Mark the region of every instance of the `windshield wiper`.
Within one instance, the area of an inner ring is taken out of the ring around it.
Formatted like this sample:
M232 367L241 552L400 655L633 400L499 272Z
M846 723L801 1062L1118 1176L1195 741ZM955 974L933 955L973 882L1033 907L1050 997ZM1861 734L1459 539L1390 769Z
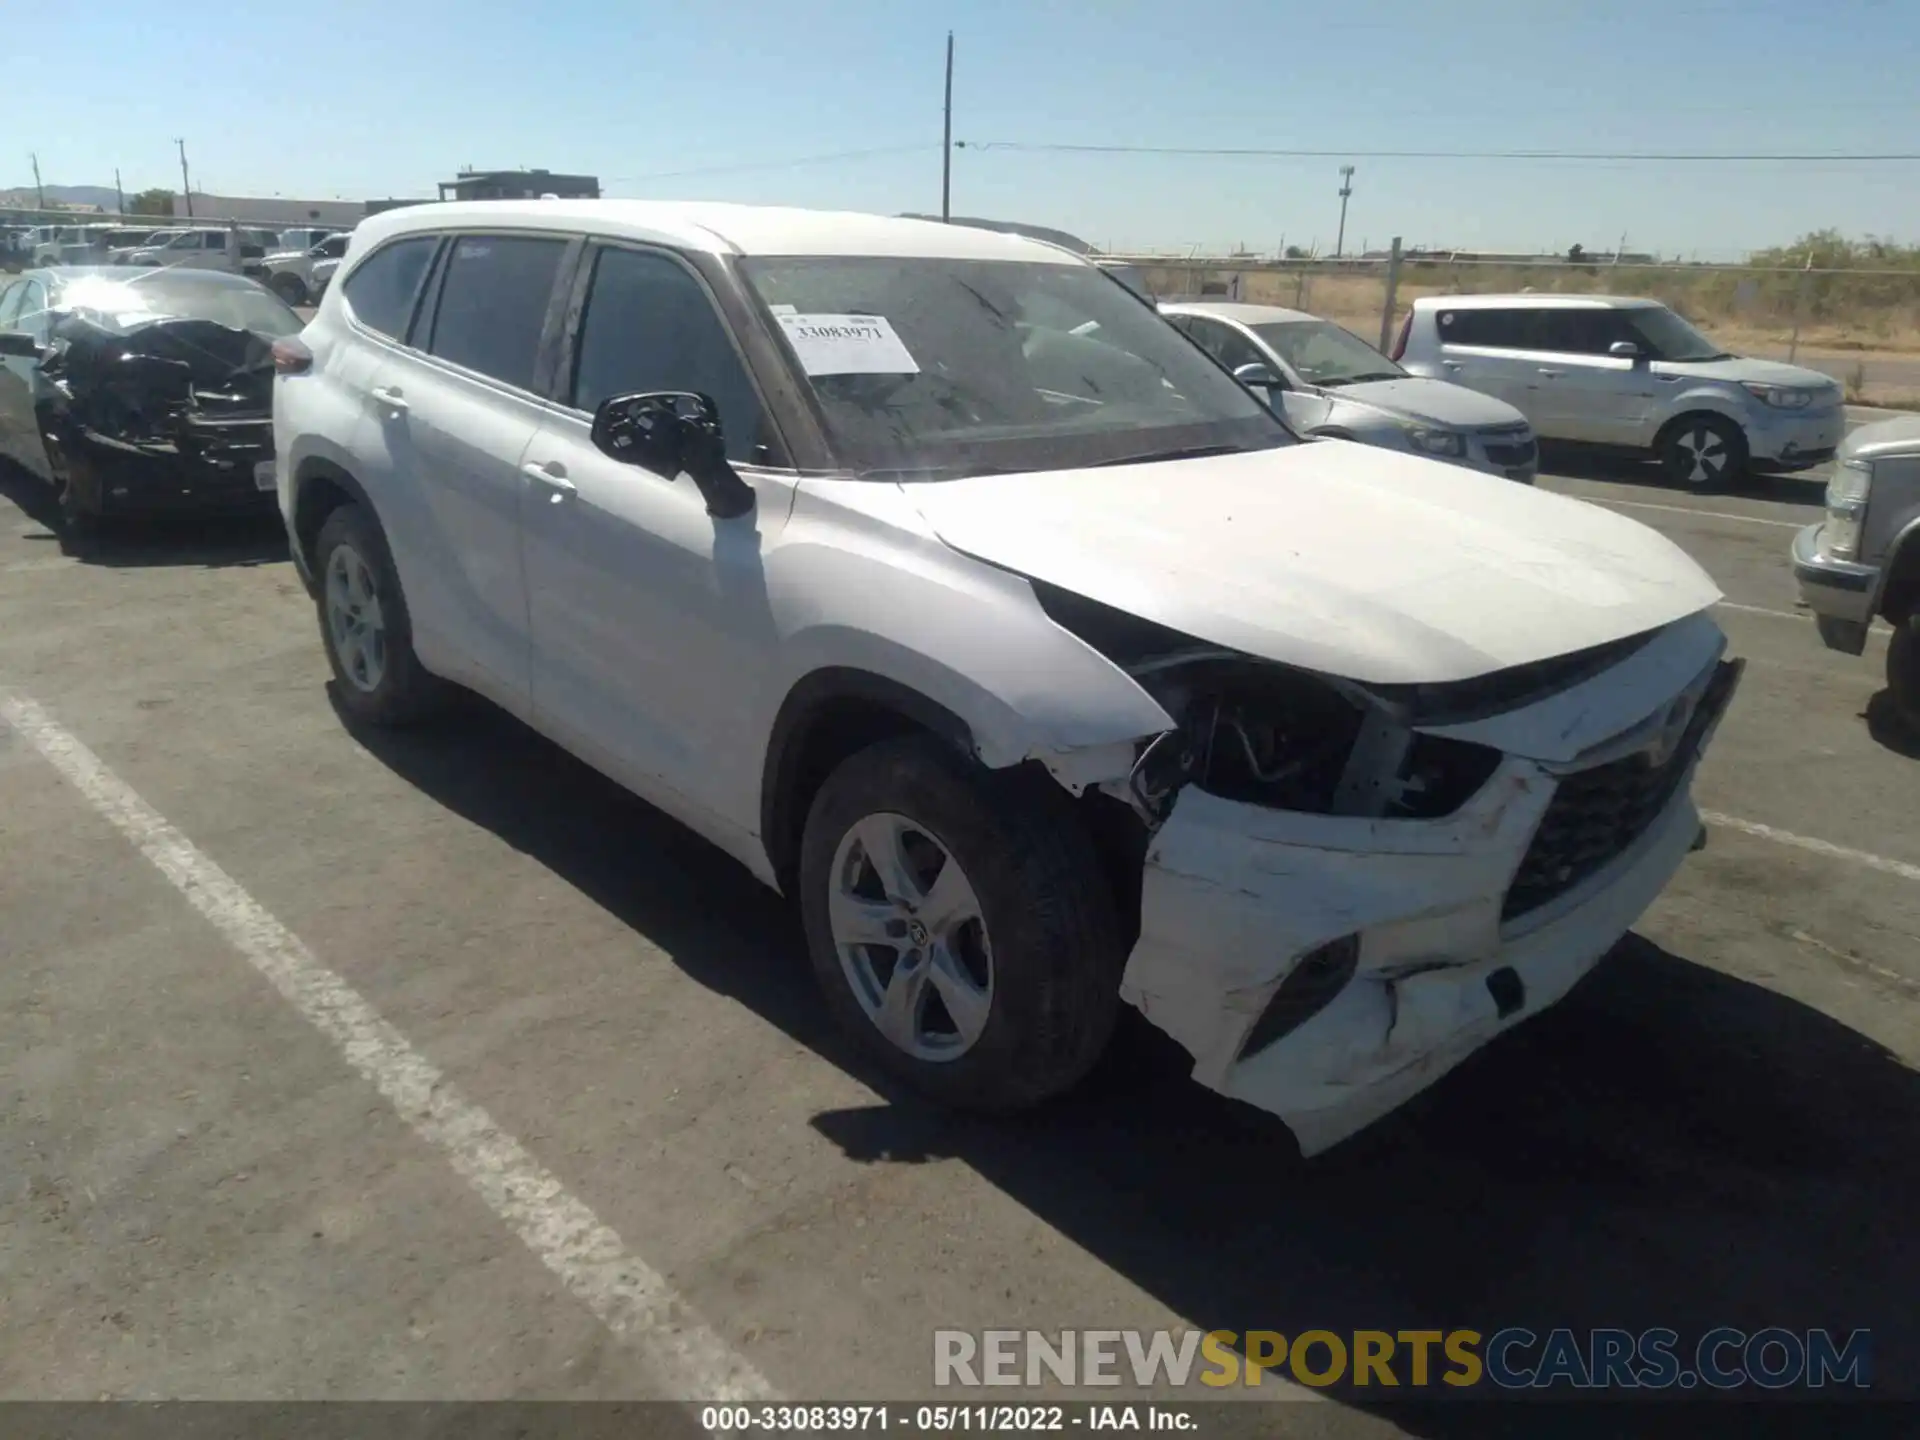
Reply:
M1127 455L1108 460L1095 462L1089 468L1101 468L1118 465L1163 462L1245 452L1247 447L1230 444L1214 444Z

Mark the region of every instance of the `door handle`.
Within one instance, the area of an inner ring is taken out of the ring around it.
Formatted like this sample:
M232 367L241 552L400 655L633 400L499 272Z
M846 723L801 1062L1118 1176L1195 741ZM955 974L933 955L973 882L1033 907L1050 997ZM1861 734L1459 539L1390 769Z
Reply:
M399 413L404 413L409 409L400 387L379 387L372 390L373 397L385 407Z
M522 466L523 474L550 490L549 503L557 504L577 493L577 486L566 477L564 467L557 462L528 462Z
M1462 362L1448 360L1442 362L1443 367L1451 371L1459 371L1464 367Z
M1565 372L1559 368L1540 367L1538 373L1543 376L1554 378L1558 378L1563 376Z

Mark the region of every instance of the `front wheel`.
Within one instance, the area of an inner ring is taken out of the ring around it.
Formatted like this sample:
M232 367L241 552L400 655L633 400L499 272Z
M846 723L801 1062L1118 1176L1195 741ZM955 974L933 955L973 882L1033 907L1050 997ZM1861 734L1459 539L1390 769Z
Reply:
M983 770L933 736L883 741L849 758L829 776L810 807L798 868L801 911L812 965L836 1020L884 1068L934 1099L961 1108L1002 1111L1029 1107L1071 1088L1097 1061L1115 1025L1122 954L1113 899L1068 798L1046 776Z
M1669 479L1692 490L1707 491L1738 481L1747 465L1747 447L1744 435L1734 423L1716 416L1702 415L1689 417L1677 424L1664 438L1658 456Z
M1886 675L1889 692L1895 711L1903 725L1911 735L1920 736L1920 611L1895 624L1888 650L1886 664Z

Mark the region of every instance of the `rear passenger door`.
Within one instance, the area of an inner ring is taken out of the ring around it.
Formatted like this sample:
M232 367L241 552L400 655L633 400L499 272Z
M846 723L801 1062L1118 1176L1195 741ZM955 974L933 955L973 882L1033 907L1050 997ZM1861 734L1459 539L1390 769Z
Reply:
M1605 444L1635 444L1646 383L1645 365L1607 353L1613 341L1632 338L1615 309L1596 306L1546 307L1537 312L1532 326L1536 377L1536 431L1556 439Z
M557 324L548 317L571 242L565 235L527 234L454 234L442 248L408 346L388 349L368 391L404 513L408 561L399 561L423 659L430 667L478 689L517 713L526 714L530 697L526 588L520 545L523 454L544 416L543 388Z
M1540 415L1538 361L1533 351L1533 330L1538 311L1520 308L1463 307L1437 310L1434 317L1439 344L1438 370L1432 375L1507 402L1523 412L1540 435L1549 435Z
M774 630L762 559L791 509L794 478L760 395L705 282L683 258L667 250L608 243L590 249L580 283L585 301L555 382L558 401L526 456L525 548L532 643L532 685L537 724L622 782L697 826L717 821L739 838L758 831L759 770L743 731L751 716L772 713L763 692L773 681ZM758 494L755 509L738 519L714 519L692 480L613 461L590 442L591 415L612 396L664 390L702 392L718 404L729 459Z

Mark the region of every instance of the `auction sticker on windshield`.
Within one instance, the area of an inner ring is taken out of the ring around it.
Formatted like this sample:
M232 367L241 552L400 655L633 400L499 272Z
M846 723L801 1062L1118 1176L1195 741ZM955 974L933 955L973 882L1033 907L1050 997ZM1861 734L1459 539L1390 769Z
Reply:
M919 374L919 366L885 317L871 315L782 313L775 316L806 372L811 376L855 374Z

